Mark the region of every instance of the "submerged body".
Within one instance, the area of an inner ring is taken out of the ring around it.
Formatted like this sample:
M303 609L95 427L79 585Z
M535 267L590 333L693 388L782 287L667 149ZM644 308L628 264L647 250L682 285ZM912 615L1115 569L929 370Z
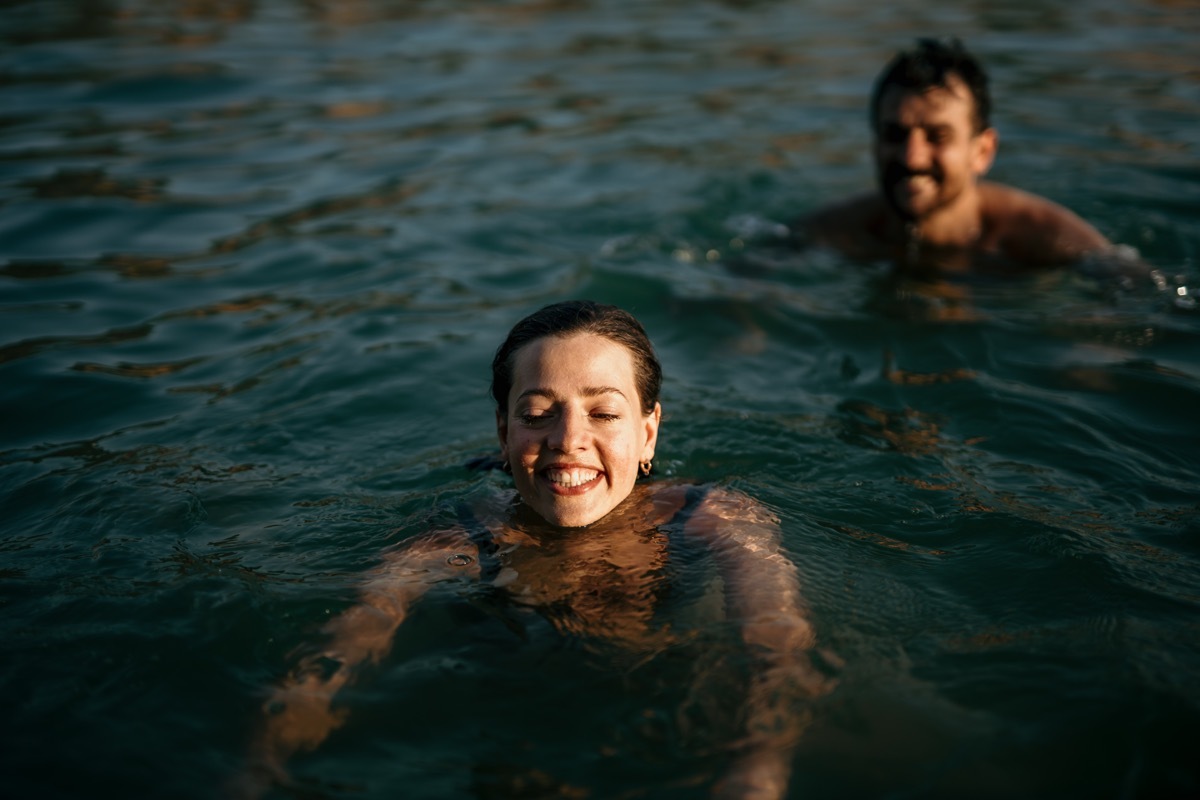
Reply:
M1046 199L999 183L981 181L974 189L964 223L950 226L944 235L917 226L896 215L891 206L877 192L860 195L824 209L801 222L800 231L809 243L831 247L852 260L867 262L888 262L911 273L948 274L1017 274L1049 267L1071 265L1090 258L1117 258L1110 243L1092 227L1070 211Z
M804 612L794 566L781 551L776 520L746 496L720 489L676 484L650 484L637 486L623 503L596 526L564 531L548 525L519 503L477 509L473 526L436 532L402 543L365 581L359 602L325 625L326 642L305 658L266 703L264 723L254 742L248 796L259 793L272 783L290 785L285 764L293 754L314 749L347 721L347 710L336 705L338 692L357 678L362 664L379 664L387 657L397 630L420 598L439 585L484 584L497 591L505 604L536 614L563 637L624 663L642 661L696 635L693 624L712 631L729 625L744 645L744 666L753 677L738 696L711 699L736 723L720 737L727 765L713 796L733 798L782 798L787 783L791 753L806 723L805 702L823 691L824 680L808 658L816 639ZM722 604L717 618L681 621L663 610L665 596L697 589L678 586L677 549L702 550L720 579ZM530 702L536 702L536 676L534 681Z

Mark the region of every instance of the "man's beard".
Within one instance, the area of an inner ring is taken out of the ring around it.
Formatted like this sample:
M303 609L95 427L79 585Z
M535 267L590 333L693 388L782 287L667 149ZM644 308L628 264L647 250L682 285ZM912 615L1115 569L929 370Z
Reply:
M897 196L897 191L905 191L900 185L907 179L913 177L929 177L939 189L941 184L933 170L910 170L901 163L893 161L885 166L882 172L880 180L881 190L885 200L897 215L906 222L917 222L920 218L928 216L940 206L935 197L935 205L922 212L915 211L910 205L901 203Z

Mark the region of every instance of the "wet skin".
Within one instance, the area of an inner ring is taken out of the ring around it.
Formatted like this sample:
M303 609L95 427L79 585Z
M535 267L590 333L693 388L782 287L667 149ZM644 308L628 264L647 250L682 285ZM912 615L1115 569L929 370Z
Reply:
M603 518L631 493L641 462L653 459L661 411L657 404L649 414L642 412L631 353L623 346L591 333L566 337L543 337L521 348L516 354L507 412L497 411L497 428L503 459L511 465L514 483L524 503L545 521L560 527L581 527Z
M917 234L924 240L946 244L965 242L979 237L979 201L975 191L976 181L987 172L993 161L996 149L995 129L975 130L973 101L966 86L952 79L948 86L917 93L893 86L882 95L874 144L874 155L881 194L900 218L915 225Z
M852 259L867 261L886 260L906 270L919 269L932 275L974 272L1008 274L1075 263L1084 258L1109 258L1113 247L1101 233L1071 211L1043 197L982 179L994 161L998 139L994 128L976 130L973 99L963 82L952 77L947 85L922 92L891 86L881 96L872 148L878 189L823 208L796 223L800 241L833 247Z
M345 721L345 709L334 706L335 695L355 678L357 665L381 662L413 605L437 584L489 580L519 605L540 613L566 636L612 646L643 659L672 641L671 627L654 621L670 555L665 525L676 519L690 491L686 485L635 484L641 462L653 459L661 415L657 402L647 413L638 394L632 354L623 346L593 334L537 338L516 352L507 410L496 414L503 458L510 466L521 503L476 510L476 519L489 530L499 570L488 579L480 567L485 554L467 530L441 530L406 540L364 581L359 602L325 624L326 642L320 652L306 656L270 696L244 772L235 781L230 794L257 798L274 785L291 786L286 765L293 753L314 749ZM799 703L826 690L807 657L815 638L803 611L795 565L781 552L778 519L750 497L713 486L702 491L678 531L709 551L721 578L725 613L740 635L750 676L737 703L741 719L711 796L723 800L781 800L786 791L794 745L807 722Z

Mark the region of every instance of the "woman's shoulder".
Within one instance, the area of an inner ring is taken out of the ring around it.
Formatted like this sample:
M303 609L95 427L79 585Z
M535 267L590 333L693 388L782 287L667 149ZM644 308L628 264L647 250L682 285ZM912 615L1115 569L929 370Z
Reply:
M673 481L649 485L648 490L653 503L660 516L684 520L689 528L704 531L720 528L727 529L734 523L741 530L750 526L765 529L778 527L778 517L760 501L742 491L722 484Z
M772 552L779 546L780 538L779 517L767 506L749 494L727 486L710 484L703 487L703 493L692 501L686 524L687 533L705 540L709 545L718 549L745 549L757 552Z

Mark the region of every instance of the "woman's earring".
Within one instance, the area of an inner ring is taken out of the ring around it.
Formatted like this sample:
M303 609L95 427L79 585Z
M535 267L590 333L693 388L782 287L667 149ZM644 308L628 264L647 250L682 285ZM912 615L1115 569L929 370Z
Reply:
M649 460L640 462L639 467L640 471L643 476L647 476L651 473L652 467L652 461Z

